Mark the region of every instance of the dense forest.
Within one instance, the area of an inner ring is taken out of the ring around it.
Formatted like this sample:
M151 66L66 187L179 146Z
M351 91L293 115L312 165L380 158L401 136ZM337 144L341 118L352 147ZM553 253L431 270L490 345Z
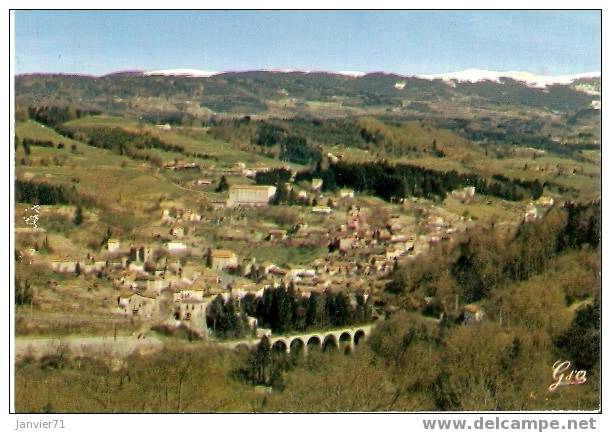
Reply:
M71 120L80 118L86 116L102 114L100 110L86 110L75 108L71 106L43 105L45 106L32 106L28 107L27 112L29 118L46 125L54 127Z
M432 198L443 198L451 191L467 186L475 186L477 193L495 196L508 200L518 201L527 198L537 199L542 195L544 186L538 180L528 181L508 178L501 175L496 175L491 179L483 178L474 173L468 174L461 174L454 171L440 171L407 164L395 164L386 162L360 163L339 162L329 165L327 169L323 169L319 166L314 170L299 172L296 177L296 181L318 178L323 179L323 189L333 190L339 187L347 187L363 192L369 192L386 200L396 200L409 196Z
M43 205L82 203L83 196L77 192L75 186L69 187L42 182L35 182L15 179L15 202Z
M439 248L430 256L415 259L395 272L392 280L387 286L387 290L392 293L407 294L417 291L423 295L445 298L457 295L466 302L475 302L487 297L496 289L510 283L524 280L544 270L550 260L566 251L584 248L594 249L598 248L600 240L601 209L599 200L588 204L567 203L563 206L555 206L540 220L523 222L513 231L508 234L505 228L497 227L481 227L476 231L467 235L450 248Z
M252 294L248 294L238 302L230 298L225 300L220 296L216 297L207 309L206 314L208 327L215 336L223 338L233 338L249 336L249 331L246 326L246 316L256 317L259 327L271 329L274 334L283 334L287 333L311 331L370 322L371 318L371 301L363 293L357 292L350 296L343 292L326 291L321 293L312 292L307 298L295 291L292 285L287 286L281 285L277 287L267 287L260 298Z

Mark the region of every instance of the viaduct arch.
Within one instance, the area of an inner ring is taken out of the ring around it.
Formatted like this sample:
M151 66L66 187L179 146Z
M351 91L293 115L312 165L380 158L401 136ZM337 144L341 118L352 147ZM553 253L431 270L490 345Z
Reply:
M334 350L341 350L346 353L354 350L356 346L363 341L370 335L373 324L320 332L290 335L268 336L271 347L273 351L305 355L309 352L315 350L329 351ZM225 346L234 349L238 347L255 347L262 339L251 339L232 342L222 343Z

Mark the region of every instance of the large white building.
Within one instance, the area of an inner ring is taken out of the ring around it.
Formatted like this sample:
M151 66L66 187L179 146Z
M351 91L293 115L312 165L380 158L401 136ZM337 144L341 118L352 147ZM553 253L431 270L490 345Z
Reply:
M266 206L270 201L276 192L276 187L269 185L237 185L229 187L229 198L227 202L227 207L242 206L252 206L250 207Z

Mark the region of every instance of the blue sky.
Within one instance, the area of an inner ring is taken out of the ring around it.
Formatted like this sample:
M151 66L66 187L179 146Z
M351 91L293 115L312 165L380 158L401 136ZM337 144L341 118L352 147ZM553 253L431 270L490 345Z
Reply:
M517 12L469 11L295 11L150 11L16 11L15 16L15 69L17 73L42 72L84 73L98 75L121 70L143 70L191 68L215 71L281 68L317 70L383 71L410 74L440 73L473 68L497 70L524 70L539 74L558 75L600 70L600 15L598 11Z

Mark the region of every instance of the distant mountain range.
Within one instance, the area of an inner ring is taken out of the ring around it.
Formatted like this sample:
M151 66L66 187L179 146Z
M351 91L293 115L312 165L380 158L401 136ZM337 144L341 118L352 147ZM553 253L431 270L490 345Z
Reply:
M509 78L516 81L521 82L530 87L544 88L555 84L568 85L579 79L600 77L600 72L589 72L577 74L553 76L539 75L524 71L507 71L503 72L478 69L470 69L461 71L446 73L422 75L421 74L405 75L404 78L418 78L430 80L440 79L447 82L472 82L491 81L500 83L503 78ZM207 71L195 69L168 69L142 72L146 76L153 76L157 75L166 76L199 77L209 77L231 73L240 73L236 71ZM356 71L320 71L289 69L269 69L271 70L247 71L240 71L244 73L253 72L288 73L297 73L310 74L314 73L336 75L358 78L371 74L379 74L384 72L376 72L368 73ZM392 73L388 75L396 75Z
M465 114L475 108L496 111L513 107L573 113L583 110L600 108L600 73L590 73L562 76L544 76L523 72L501 72L482 70L471 70L442 74L408 76L384 72L271 70L247 71L206 71L194 69L168 69L152 71L123 71L99 77L80 75L54 74L25 74L16 76L15 90L18 101L26 105L43 104L59 104L74 105L118 115L141 116L163 114L182 115L204 118L214 115L315 116L319 117L384 113L412 115L436 113L442 117L446 110L455 114L457 106L464 107Z

